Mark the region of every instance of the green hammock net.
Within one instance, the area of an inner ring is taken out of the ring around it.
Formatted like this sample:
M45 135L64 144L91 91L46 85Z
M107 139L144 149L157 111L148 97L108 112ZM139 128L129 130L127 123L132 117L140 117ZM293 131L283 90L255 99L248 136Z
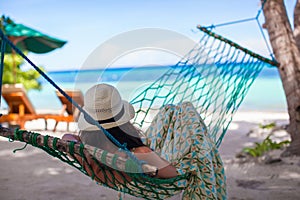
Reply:
M136 115L134 122L137 126L144 128L150 125L152 118L158 111L162 105L171 104L187 101L192 102L195 107L207 125L208 132L218 148L233 117L248 91L251 85L262 69L267 66L277 65L276 63L250 51L229 40L222 37L212 32L205 28L199 26L202 36L197 45L181 60L131 101L136 109ZM145 169L149 171L153 170L153 167L146 164L142 165L130 157L126 159L115 154L80 143L65 141L58 138L21 130L13 130L2 128L0 135L10 138L10 140L19 140L37 147L45 151L52 156L61 160L76 168L96 181L101 185L139 197L146 199L164 199L180 192L186 188L176 183L188 179L191 174L187 173L170 179L163 179L153 178L140 172ZM88 164L88 163L91 158L97 165L97 170ZM7 40L2 33L2 44ZM2 47L1 59L3 60L4 52ZM96 174L101 171L101 178ZM130 170L130 174L125 172Z
M256 54L242 47L237 44L214 33L203 27L197 27L205 33L197 45L179 62L165 73L155 82L134 99L130 102L140 108L137 112L135 123L142 127L151 124L151 118L147 121L148 112L155 112L160 109L156 105L174 104L179 102L190 101L196 107L207 126L210 134L217 146L219 146L230 123L234 114L242 102L253 82L263 68L269 65L276 65L276 63L270 60ZM148 108L143 110L142 108Z

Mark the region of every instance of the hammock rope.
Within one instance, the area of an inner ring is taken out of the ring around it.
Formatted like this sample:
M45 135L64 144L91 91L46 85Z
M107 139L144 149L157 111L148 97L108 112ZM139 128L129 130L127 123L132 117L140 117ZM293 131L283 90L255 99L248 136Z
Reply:
M204 120L208 130L209 135L218 148L234 115L242 102L251 85L262 69L267 66L277 66L276 62L261 56L233 42L214 33L203 27L199 27L203 34L197 45L182 59L132 100L131 104L136 108L134 123L143 129L149 127L155 115L164 104L175 104L187 101L192 103ZM184 182L188 181L193 174L188 173L169 179L159 179L148 176L147 172L153 172L156 168L140 161L126 148L126 144L121 144L103 128L83 109L41 70L33 63L16 47L10 42L4 34L0 31L1 40L8 44L30 64L51 84L59 91L83 113L90 122L98 127L119 147L121 151L126 153L128 157L124 158L100 149L79 143L66 141L53 137L21 130L12 131L8 129L1 127L0 135L15 140L19 140L41 149L49 154L74 167L100 184L135 196L147 199L165 199L186 189ZM4 56L4 48L2 48L1 62ZM91 165L91 159L96 163L96 167Z
M218 24L214 24L210 26L209 26L204 27L210 29L210 30L215 28L218 27L231 25L241 23L252 21L256 21L257 24L260 32L263 38L264 42L265 43L270 56L273 60L275 60L274 53L272 51L265 34L263 30L263 28L259 20L259 18L261 14L263 11L264 6L266 2L266 0L264 0L262 3L261 7L257 12L256 16L254 17L244 19L233 21Z

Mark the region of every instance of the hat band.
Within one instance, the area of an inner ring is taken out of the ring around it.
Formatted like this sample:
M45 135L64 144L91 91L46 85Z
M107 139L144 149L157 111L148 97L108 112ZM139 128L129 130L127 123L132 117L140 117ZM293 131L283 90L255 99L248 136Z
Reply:
M121 119L124 114L124 106L122 106L122 108L120 112L118 114L111 118L103 120L98 120L99 125L100 124L103 124L108 123L115 122Z

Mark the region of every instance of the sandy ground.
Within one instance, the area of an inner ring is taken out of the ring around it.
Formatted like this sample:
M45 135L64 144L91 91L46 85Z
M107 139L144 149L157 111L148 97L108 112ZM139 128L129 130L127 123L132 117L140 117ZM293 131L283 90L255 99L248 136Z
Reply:
M251 145L252 142L261 141L267 133L257 128L259 124L274 122L280 126L286 124L288 116L284 113L257 113L241 112L236 115L220 147L220 153L224 163L227 179L228 199L242 200L263 199L279 200L280 199L300 199L300 158L284 158L279 162L275 162L271 164L250 160L243 162L235 157L243 147ZM17 142L12 143L3 138L0 138L0 200L50 200L54 199L75 200L86 200L105 199L110 200L119 199L118 193L110 189L99 186L88 177L75 169L48 155L42 151L28 145L25 150L19 151L13 154L13 150L25 146L21 143ZM289 138L284 131L279 131L276 136L278 140ZM60 124L59 131L53 134L59 137L65 130L65 124ZM41 122L32 122L25 126L32 127L36 127L37 124L41 125ZM122 194L123 199L137 199L131 196ZM273 152L272 157L276 158L280 152ZM180 199L179 195L171 199ZM71 126L70 128L71 132L75 128ZM252 129L252 135L248 134Z
M253 145L253 142L258 142L263 140L269 133L266 129L265 131L258 128L258 124L267 124L274 121L279 126L286 125L288 122L288 117L286 114L278 113L238 113L230 127L229 130L220 147L220 153L224 162L227 180L228 199L241 200L254 200L258 199L267 200L278 200L287 199L291 200L300 199L300 157L282 158L280 162L275 162L271 164L267 164L263 158L258 160L252 160L245 162L242 160L236 158L236 154L240 152L242 148ZM273 139L279 141L285 140L290 138L285 131L280 130L276 132L275 131ZM274 160L280 157L282 150L278 150L270 153L270 157ZM251 130L252 134L248 134Z

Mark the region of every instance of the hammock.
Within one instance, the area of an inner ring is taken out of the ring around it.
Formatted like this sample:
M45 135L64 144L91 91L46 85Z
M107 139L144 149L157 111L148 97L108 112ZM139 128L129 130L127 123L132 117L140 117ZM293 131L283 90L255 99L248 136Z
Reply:
M267 59L244 48L235 43L216 34L203 27L198 27L203 34L198 44L180 61L131 101L136 110L135 124L143 129L149 126L153 120L153 116L158 113L162 106L178 104L184 102L190 102L200 115L206 125L206 130L215 147L219 147L234 114L240 105L253 82L263 68L267 66L276 65L274 61ZM192 195L197 188L188 187L190 183L196 175L190 171L169 179L162 179L154 178L148 175L155 171L155 167L140 162L126 150L123 145L116 142L129 155L126 159L115 154L80 143L66 141L53 137L18 129L14 131L1 127L0 136L8 137L11 141L18 140L42 149L52 156L56 157L81 171L102 185L139 197L147 199L164 199L184 190L184 198L201 199ZM35 68L45 78L77 107L85 112L48 77L6 38L0 30L2 43L1 50L1 62L3 67L5 43L9 45ZM213 196L204 182L198 193L210 199L219 199L226 198L226 194L223 183L219 188L212 188L219 190L221 195L217 197ZM97 164L97 170L88 164L91 159ZM96 171L102 171L103 177L97 177ZM108 133L108 137L113 137Z

